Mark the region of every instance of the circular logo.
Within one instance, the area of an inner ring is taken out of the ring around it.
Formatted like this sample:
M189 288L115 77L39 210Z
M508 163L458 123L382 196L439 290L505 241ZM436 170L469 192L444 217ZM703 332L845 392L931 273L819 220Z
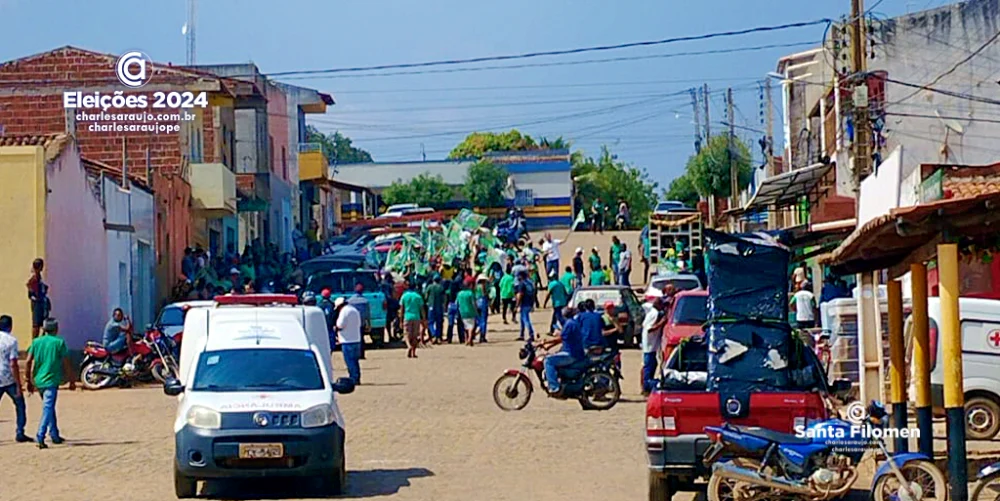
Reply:
M740 402L736 398L731 398L726 401L725 405L727 412L731 415L738 415L740 412L742 407Z
M145 54L139 51L132 51L124 54L118 59L115 68L117 77L122 84L131 88L137 88L141 87L147 83L148 79L152 74L153 68L152 60Z
M869 415L866 407L863 403L856 401L848 405L846 409L846 417L848 421L859 425L864 423Z
M253 419L254 423L260 427L267 427L270 422L270 414L262 412L258 412L253 415Z

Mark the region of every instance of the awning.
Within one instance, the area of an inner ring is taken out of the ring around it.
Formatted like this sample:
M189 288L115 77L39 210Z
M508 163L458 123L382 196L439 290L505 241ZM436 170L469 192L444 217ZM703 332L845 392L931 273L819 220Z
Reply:
M818 163L778 175L763 180L752 198L742 210L746 211L764 209L789 205L797 202L800 198L810 193L829 171L833 168L833 164Z
M941 200L925 204L894 209L890 213L874 219L852 233L829 257L826 262L832 266L837 274L861 273L890 268L890 275L898 276L906 272L911 263L929 261L936 253L936 245L944 241L943 232L951 239L966 236L975 236L998 232L996 223L1000 223L1000 192L991 192L973 197Z
M828 222L797 226L786 230L788 236L786 245L792 248L800 248L825 245L829 243L838 243L842 241L855 229L856 223L856 218Z

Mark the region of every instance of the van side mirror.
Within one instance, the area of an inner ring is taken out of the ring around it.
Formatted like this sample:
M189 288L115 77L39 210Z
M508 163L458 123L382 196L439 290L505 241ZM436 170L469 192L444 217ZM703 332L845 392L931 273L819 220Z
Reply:
M163 390L166 395L171 396L175 396L179 395L184 392L185 388L178 379L174 378L167 378L163 385Z
M835 379L829 386L829 390L831 394L840 400L844 401L848 401L853 390L853 383L848 379Z
M346 394L352 393L355 389L355 385L353 380L345 377L346 378L339 378L333 383L332 388L335 393Z

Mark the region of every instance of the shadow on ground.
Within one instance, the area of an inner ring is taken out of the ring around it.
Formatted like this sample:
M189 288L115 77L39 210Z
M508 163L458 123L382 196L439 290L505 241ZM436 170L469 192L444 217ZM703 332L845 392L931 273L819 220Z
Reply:
M285 483L277 482L273 478L233 481L216 481L204 483L199 496L228 500L267 500L313 498L322 500L323 496L317 496L314 483L307 479L292 479ZM400 489L411 485L411 479L429 477L435 474L426 468L403 468L401 469L382 469L349 471L347 477L347 486L344 494L334 497L338 499L358 499L392 495L397 493Z

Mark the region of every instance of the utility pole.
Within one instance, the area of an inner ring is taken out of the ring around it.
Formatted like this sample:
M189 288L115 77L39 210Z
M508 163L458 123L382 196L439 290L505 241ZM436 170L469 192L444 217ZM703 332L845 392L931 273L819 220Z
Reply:
M186 45L186 64L189 66L196 64L195 52L196 54L195 39L196 9L197 0L188 0L187 9L188 19L185 25Z
M730 171L731 189L731 200L730 209L735 209L739 204L738 171L738 164L735 160L734 150L735 140L734 111L732 88L728 88L726 96L728 128L729 127L727 148Z
M702 144L701 131L700 116L698 98L697 90L693 87L690 91L692 101L694 122L694 142L696 153L700 153Z
M863 0L852 0L852 10L851 17L852 21L851 38L852 66L854 74L853 83L854 128L853 148L854 186L856 199L859 193L861 180L871 172L870 136L870 123L868 115L868 91L866 74L867 70L865 34L865 18L863 6Z
M766 111L766 147L765 151L766 159L766 177L770 177L775 175L773 157L773 106L771 88L771 78L765 79Z
M704 83L702 91L702 96L704 108L705 116L705 139L706 143L709 141L711 136L710 131L710 97L709 88L707 83Z

